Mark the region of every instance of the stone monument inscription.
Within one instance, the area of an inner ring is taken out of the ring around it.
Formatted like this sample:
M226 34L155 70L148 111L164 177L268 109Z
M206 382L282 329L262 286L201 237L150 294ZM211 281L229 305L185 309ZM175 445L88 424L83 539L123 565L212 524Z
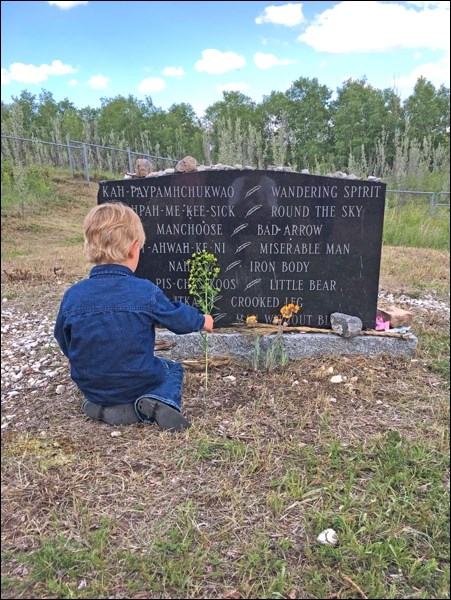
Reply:
M375 328L386 186L383 182L338 178L269 170L201 171L127 180L99 182L98 203L121 202L131 207L141 218L147 238L135 275L154 281L172 300L193 303L188 291L189 268L186 262L194 252L206 250L216 255L221 272L216 285L221 289L215 316L215 328L245 321L247 316L255 315L260 323L271 323L284 304L295 303L302 308L289 323L310 327L330 328L330 314L337 311L361 318L364 328Z

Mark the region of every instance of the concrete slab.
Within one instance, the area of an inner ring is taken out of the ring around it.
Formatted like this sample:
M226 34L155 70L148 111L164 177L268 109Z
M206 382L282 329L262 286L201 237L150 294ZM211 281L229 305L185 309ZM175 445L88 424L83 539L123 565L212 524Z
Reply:
M412 333L408 339L378 336L362 335L351 338L344 338L335 334L309 333L285 333L282 338L288 357L293 360L308 357L323 355L381 355L385 354L397 356L411 357L415 355L418 339ZM227 356L240 360L245 359L250 360L255 350L255 339L253 335L241 333L225 333L215 332L209 335L209 356ZM173 348L164 354L170 358L177 359L201 357L204 353L201 343L201 337L199 333L177 335L165 330L157 330L157 340L175 344ZM263 352L267 349L275 338L273 334L260 336L260 347Z

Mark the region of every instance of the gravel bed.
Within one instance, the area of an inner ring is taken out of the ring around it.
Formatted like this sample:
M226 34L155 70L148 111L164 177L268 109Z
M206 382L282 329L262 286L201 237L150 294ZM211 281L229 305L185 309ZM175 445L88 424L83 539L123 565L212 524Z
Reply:
M19 306L10 301L2 300L2 311L1 377L2 393L2 417L1 428L6 429L14 422L15 427L22 424L15 421L15 397L22 393L32 397L50 391L57 395L64 394L68 386L68 363L61 353L53 336L54 321L43 309L30 312L26 312ZM378 298L391 304L398 304L417 313L439 313L449 323L450 308L448 303L439 300L432 294L427 294L419 299L403 295L397 296L381 291ZM22 413L19 418L25 418ZM25 408L25 413L30 411Z

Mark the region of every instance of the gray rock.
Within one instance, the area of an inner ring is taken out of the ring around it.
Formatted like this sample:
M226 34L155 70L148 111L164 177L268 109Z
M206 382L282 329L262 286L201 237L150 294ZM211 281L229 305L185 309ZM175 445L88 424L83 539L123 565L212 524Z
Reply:
M360 318L342 313L335 312L330 315L331 326L333 330L341 336L345 338L349 338L354 337L360 334L363 326L362 322Z

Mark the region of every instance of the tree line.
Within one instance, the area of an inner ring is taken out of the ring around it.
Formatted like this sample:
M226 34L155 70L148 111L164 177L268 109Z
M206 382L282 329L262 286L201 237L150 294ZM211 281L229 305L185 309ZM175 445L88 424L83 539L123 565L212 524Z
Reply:
M450 96L449 89L442 85L438 89L424 77L418 79L411 95L403 102L394 89L380 90L369 84L366 78L346 81L334 92L315 78L299 77L285 92L273 91L259 103L240 92L224 92L222 99L207 108L203 117L199 118L189 103L174 104L167 110L156 107L148 95L141 101L131 95L102 99L100 108L78 108L67 99L57 102L49 91L44 90L37 96L25 90L9 104L1 103L2 134L65 143L68 138L94 144L124 148L131 147L134 151L179 159L190 154L203 164L239 164L262 168L272 165L288 165L297 170L308 169L311 173L322 174L339 170L365 177L371 175L392 179L393 185L406 186L413 177L419 186L425 181L434 188L449 189L449 160Z

